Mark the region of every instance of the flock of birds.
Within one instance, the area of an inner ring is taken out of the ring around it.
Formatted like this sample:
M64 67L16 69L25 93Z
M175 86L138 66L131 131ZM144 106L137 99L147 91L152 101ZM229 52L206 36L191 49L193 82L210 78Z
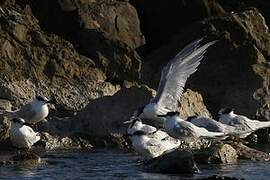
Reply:
M152 158L157 157L180 146L183 141L189 144L195 142L199 139L203 138L210 139L223 139L229 136L236 136L243 139L253 132L261 128L270 127L270 122L263 122L256 120L252 120L244 116L240 115L234 113L233 109L227 108L223 108L218 112L219 116L218 121L210 118L193 116L184 120L179 115L178 108L178 104L184 89L185 84L189 76L194 73L202 60L206 51L211 46L218 41L214 41L201 45L203 37L190 43L183 49L172 59L168 63L163 69L156 96L146 105L137 109L133 114L129 121L123 123L129 124L127 132L131 139L134 149L146 158ZM40 140L40 135L31 128L30 125L40 122L48 116L49 112L48 103L52 103L47 97L37 96L33 101L23 106L19 109L15 111L9 111L1 110L0 114L11 119L10 139L14 146L20 148L30 148L35 143ZM151 119L163 123L164 130L158 129L156 127L142 123L142 119Z
M270 127L270 122L263 122L256 120L252 120L242 115L235 114L233 109L229 108L222 108L218 113L219 117L218 121L211 118L194 116L189 117L185 120L180 117L177 110L184 87L188 77L196 71L208 47L213 45L218 41L214 41L201 45L203 38L201 38L190 43L183 49L172 59L168 63L163 69L156 96L146 105L137 109L129 120L123 123L130 123L127 132L131 139L133 147L140 154L147 158L154 158L159 156L180 146L182 141L188 144L191 144L202 138L222 140L229 136L235 136L243 139L253 132L261 128ZM163 131L147 124L143 124L141 119L149 119L163 123Z

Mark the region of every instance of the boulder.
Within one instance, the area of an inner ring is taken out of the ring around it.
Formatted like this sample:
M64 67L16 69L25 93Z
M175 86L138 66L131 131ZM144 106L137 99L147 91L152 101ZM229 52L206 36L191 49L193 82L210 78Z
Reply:
M57 34L72 42L76 45L76 49L81 53L94 60L99 68L101 68L108 77L109 81L120 83L127 79L131 81L135 81L139 79L140 75L139 73L141 64L140 58L134 49L146 43L140 29L140 24L137 13L134 7L127 2L113 1L86 1L82 0L76 1L58 0L60 1L50 0L42 0L37 3L35 0L25 1L27 0L21 0L17 3L23 7L27 4L29 4L40 23L42 28L49 32Z
M188 43L197 38L207 35L206 42L216 39L221 40L209 48L197 71L187 81L186 87L199 92L202 96L207 107L213 115L221 108L227 106L235 108L236 113L245 114L251 118L257 116L262 119L269 119L269 87L269 63L263 56L268 56L267 47L270 43L269 38L269 31L261 14L255 8L237 13L228 14L223 16L219 16L207 19L203 21L191 24L185 28L178 34L173 37L170 42L148 55L142 67L142 76L143 82L151 87L156 88L160 77L160 72L163 66Z
M256 161L269 161L270 159L270 155L267 153L251 148L241 143L234 143L232 145L237 152L239 159L249 160Z
M106 95L112 95L119 90L119 86L106 82L107 77L102 71L98 69L92 60L79 54L74 48L72 44L53 34L50 35L42 31L38 24L37 19L31 14L31 10L28 5L24 10L12 8L3 8L4 14L0 14L0 31L2 35L0 38L0 50L1 48L0 59L1 68L0 75L0 98L8 99L13 101L12 103L15 109L28 102L37 94L46 96L57 101L56 108L59 112L76 111L82 109L91 100Z
M194 157L195 161L199 164L235 164L237 163L237 159L238 157L237 152L231 145L227 144L220 143L216 143L208 148L200 150L200 151L194 153Z
M30 166L36 165L42 162L40 158L36 153L32 152L22 152L18 153L18 151L16 154L9 152L1 152L0 161L0 166L4 165L17 164L22 164Z
M199 171L199 170L194 160L191 152L183 150L177 150L170 152L144 162L145 169L151 172L163 173L168 174L192 174Z
M7 117L1 116L1 113L0 116L0 142L1 144L6 141L9 136L10 122ZM2 99L0 99L0 111L3 110L11 110L11 105L10 101Z
M126 134L127 125L124 125L123 122L129 120L129 119L137 108L144 105L148 103L150 99L155 95L155 91L146 86L142 85L140 86L133 86L129 88L123 88L113 96L105 97L101 98L91 101L85 109L80 112L74 117L72 119L73 124L71 126L75 128L79 132L88 134L90 136L106 136L112 133ZM185 118L188 116L196 114L204 116L210 116L210 115L203 103L202 97L198 93L188 90L183 94L182 103L183 106L180 109L181 115ZM157 126L162 126L162 124L158 124L150 120L144 120L145 123Z

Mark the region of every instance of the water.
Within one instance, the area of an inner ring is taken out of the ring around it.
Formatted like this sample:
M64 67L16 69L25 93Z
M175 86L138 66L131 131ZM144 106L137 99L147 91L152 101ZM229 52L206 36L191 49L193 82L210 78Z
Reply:
M97 150L90 152L50 152L42 156L42 160L47 163L25 167L21 165L9 165L0 167L0 179L75 179L128 179L153 179L157 180L166 179L194 179L214 175L231 176L240 178L261 180L259 179L269 179L270 175L270 163L266 162L260 162L242 161L236 165L228 165L220 166L216 165L201 167L200 166L201 172L194 175L192 178L188 177L182 177L178 175L169 175L145 172L138 162L139 157L133 153L122 151L102 150Z

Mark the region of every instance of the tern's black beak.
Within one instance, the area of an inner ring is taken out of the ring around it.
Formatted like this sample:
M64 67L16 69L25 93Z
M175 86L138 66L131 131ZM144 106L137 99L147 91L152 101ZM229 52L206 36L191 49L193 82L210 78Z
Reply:
M156 115L159 117L166 117L168 115L166 114L162 115Z
M48 104L56 104L55 101L49 100L45 102Z

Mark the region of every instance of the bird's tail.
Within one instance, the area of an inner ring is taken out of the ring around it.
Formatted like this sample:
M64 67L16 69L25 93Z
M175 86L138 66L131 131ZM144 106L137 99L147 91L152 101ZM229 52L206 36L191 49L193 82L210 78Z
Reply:
M270 127L270 121L257 121L255 130L259 130L258 129Z

